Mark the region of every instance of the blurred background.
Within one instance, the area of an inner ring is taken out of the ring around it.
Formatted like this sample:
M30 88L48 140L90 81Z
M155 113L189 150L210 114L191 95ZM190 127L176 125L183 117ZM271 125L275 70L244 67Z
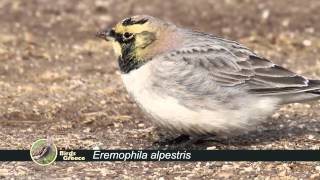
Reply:
M35 140L49 136L53 137L58 148L90 149L94 148L109 149L124 148L150 148L158 138L153 126L130 99L122 85L116 61L109 44L94 37L96 32L115 23L128 16L139 14L149 14L172 22L180 26L210 33L229 39L238 41L253 49L259 54L308 77L320 79L320 0L303 1L299 0L201 0L195 1L177 0L173 1L155 0L130 0L126 1L114 0L0 0L0 149L28 149ZM266 163L204 163L197 165L190 163L143 164L131 163L96 164L90 163L82 163L58 164L44 170L31 163L0 163L0 176L27 175L35 171L39 172L36 176L40 177L46 172L54 170L60 173L54 177L62 177L66 174L73 173L75 177L86 175L115 177L119 175L124 178L134 175L138 177L147 174L150 178L179 176L184 177L204 177L237 175L252 177L265 177L273 175L293 176L303 178L318 177L320 169L319 164L303 163L270 164ZM197 149L319 149L320 139L320 106L318 101L305 104L294 104L283 107L255 132L239 137L231 139L221 144L207 142L191 148ZM143 166L146 171L137 171L136 166ZM239 167L236 171L231 167Z

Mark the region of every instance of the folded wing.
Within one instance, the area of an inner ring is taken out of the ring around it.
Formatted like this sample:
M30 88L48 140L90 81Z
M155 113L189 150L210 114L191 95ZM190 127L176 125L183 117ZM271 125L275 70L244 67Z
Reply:
M234 87L246 89L249 93L253 93L259 95L274 95L289 94L315 90L320 89L320 83L314 81L310 81L304 77L282 67L273 63L265 58L262 58L251 52L246 49L228 49L223 46L215 45L208 45L204 46L190 47L180 49L172 52L164 58L177 63L183 63L185 67L191 69L194 74L200 73L206 75L206 79L212 80L214 84L223 87ZM203 73L204 70L207 73Z

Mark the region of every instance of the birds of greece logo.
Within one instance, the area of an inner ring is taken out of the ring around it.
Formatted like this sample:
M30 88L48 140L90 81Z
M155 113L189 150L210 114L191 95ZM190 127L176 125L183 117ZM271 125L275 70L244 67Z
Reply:
M47 138L49 139L40 139L34 142L31 147L30 152L31 159L37 164L43 166L49 165L55 161L57 157L57 148L55 144L53 144L53 142L51 138Z

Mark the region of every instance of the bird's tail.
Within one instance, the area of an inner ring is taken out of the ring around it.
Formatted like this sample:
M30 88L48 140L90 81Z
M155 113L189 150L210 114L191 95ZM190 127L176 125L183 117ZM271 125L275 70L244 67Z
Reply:
M320 97L320 80L309 80L309 84L312 84L310 85L316 87L316 89L308 91L307 92L319 95Z
M282 104L292 103L297 102L302 102L307 101L320 99L320 80L309 80L308 86L306 87L301 88L298 90L294 90L296 91L289 92L280 96L282 100Z

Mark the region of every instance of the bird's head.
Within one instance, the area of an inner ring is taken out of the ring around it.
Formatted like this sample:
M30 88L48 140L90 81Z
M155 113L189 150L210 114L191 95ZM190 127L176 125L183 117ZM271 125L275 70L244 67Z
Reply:
M111 28L97 33L97 36L103 39L112 43L115 54L121 57L134 59L134 61L147 61L151 58L158 54L166 51L173 48L178 40L178 38L174 35L175 27L173 24L165 22L157 18L146 15L138 15L131 17L127 18L121 21Z

